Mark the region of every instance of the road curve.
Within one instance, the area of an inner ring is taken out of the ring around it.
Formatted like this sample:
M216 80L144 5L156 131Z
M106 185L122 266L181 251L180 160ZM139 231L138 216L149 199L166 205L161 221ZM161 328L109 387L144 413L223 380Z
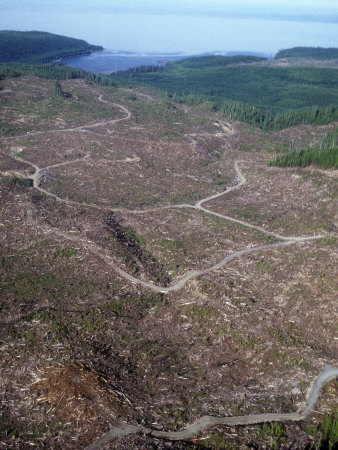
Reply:
M246 180L244 176L241 172L239 168L239 161L235 161L235 168L236 174L239 180L237 184L231 187L226 188L226 190L215 194L201 200L196 203L195 206L197 208L201 208L204 203L211 201L220 197L234 190L239 188L246 183Z
M249 223L242 220L236 219L229 216L218 213L201 206L205 203L211 201L231 192L236 189L240 188L242 186L246 183L246 179L240 170L238 160L235 164L235 169L239 182L235 185L228 188L224 191L213 195L199 201L194 205L192 207L206 213L247 227L253 229L280 240L290 241L290 240L298 242L311 239L315 239L320 236L309 237L305 236L301 237L293 237L283 236L273 232L267 230L263 228Z
M148 429L144 427L125 423L115 426L111 426L110 431L97 441L86 448L86 450L99 450L103 444L107 443L113 439L124 435L142 433L157 438L176 441L193 439L198 434L214 426L219 425L233 426L242 425L249 425L270 422L276 422L297 421L304 420L313 410L320 396L321 391L325 384L333 379L338 377L338 368L334 368L330 366L325 366L323 370L317 378L305 403L300 409L295 412L285 413L267 413L251 415L220 417L204 416L198 419L183 430L174 432L168 432Z

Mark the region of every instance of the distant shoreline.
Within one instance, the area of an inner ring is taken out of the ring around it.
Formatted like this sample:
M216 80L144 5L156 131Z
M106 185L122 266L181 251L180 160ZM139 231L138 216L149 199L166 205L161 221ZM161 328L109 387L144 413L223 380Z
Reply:
M135 67L146 65L156 65L161 66L167 64L168 62L175 61L187 58L192 56L186 55L180 55L156 54L144 55L128 53L125 52L117 53L107 49L103 49L100 53L96 51L85 54L80 54L69 57L62 58L59 62L75 68L87 70L96 73L113 73Z
M97 49L92 49L84 50L73 55L69 56L62 57L52 61L52 63L58 63L58 62L62 63L65 59L70 58L85 56L88 56L94 53L97 53L106 50L102 47Z
M170 54L166 53L161 54L160 52L156 53L155 52L142 54L136 52L118 51L107 49L100 51L94 51L60 59L60 62L67 65L75 68L87 70L96 73L115 73L121 70L123 71L135 67L147 65L154 65L163 66L170 62L195 57L199 57L217 55L227 56L240 55L252 55L271 59L273 55L259 52L249 51L238 51L224 52L218 51L192 55L184 54L179 52Z

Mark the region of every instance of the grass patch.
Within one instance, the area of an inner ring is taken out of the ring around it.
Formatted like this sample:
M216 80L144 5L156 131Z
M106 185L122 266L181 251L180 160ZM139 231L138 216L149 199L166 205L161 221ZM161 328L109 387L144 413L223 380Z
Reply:
M65 258L70 258L76 254L77 253L77 249L73 248L62 248L64 249L59 249L54 252L54 257L56 258L60 257Z
M337 448L338 440L338 409L333 409L330 413L326 414L322 419L318 427L308 427L307 433L312 436L316 440L309 448L310 450L315 449L323 450L325 449L332 450Z
M318 240L318 242L326 246L335 246L337 243L337 237L333 236L328 236L323 238L322 238Z

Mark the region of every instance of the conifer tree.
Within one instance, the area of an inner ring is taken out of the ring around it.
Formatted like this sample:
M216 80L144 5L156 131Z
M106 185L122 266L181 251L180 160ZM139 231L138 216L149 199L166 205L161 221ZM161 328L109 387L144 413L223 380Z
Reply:
M62 88L60 82L56 81L55 84L54 89L54 93L55 97L61 97L63 95L62 90Z

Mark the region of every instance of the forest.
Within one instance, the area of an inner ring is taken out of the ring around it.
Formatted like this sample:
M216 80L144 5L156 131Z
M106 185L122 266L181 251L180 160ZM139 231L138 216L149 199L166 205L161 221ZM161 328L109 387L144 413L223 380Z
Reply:
M290 66L286 67L276 67L260 64L264 59L251 56L237 56L233 57L213 56L191 58L184 60L168 63L164 71L128 71L110 75L117 83L128 84L132 86L145 85L165 92L168 97L178 102L196 104L203 102L209 102L212 109L222 111L229 119L243 121L260 127L264 129L281 129L301 123L322 124L338 119L338 72L334 69Z
M84 54L103 49L102 47L88 44L86 41L49 33L45 32L31 31L24 32L14 31L0 31L0 62L19 62L31 64L35 64L48 63L64 57Z
M333 48L311 47L293 47L295 48L281 50L276 54L275 59L288 58L307 58L323 60L338 59L338 48Z
M303 167L315 164L320 167L327 169L329 168L338 169L338 127L336 127L334 131L330 133L321 140L318 147L298 150L292 150L283 155L280 155L275 159L269 162L269 166L292 167Z

